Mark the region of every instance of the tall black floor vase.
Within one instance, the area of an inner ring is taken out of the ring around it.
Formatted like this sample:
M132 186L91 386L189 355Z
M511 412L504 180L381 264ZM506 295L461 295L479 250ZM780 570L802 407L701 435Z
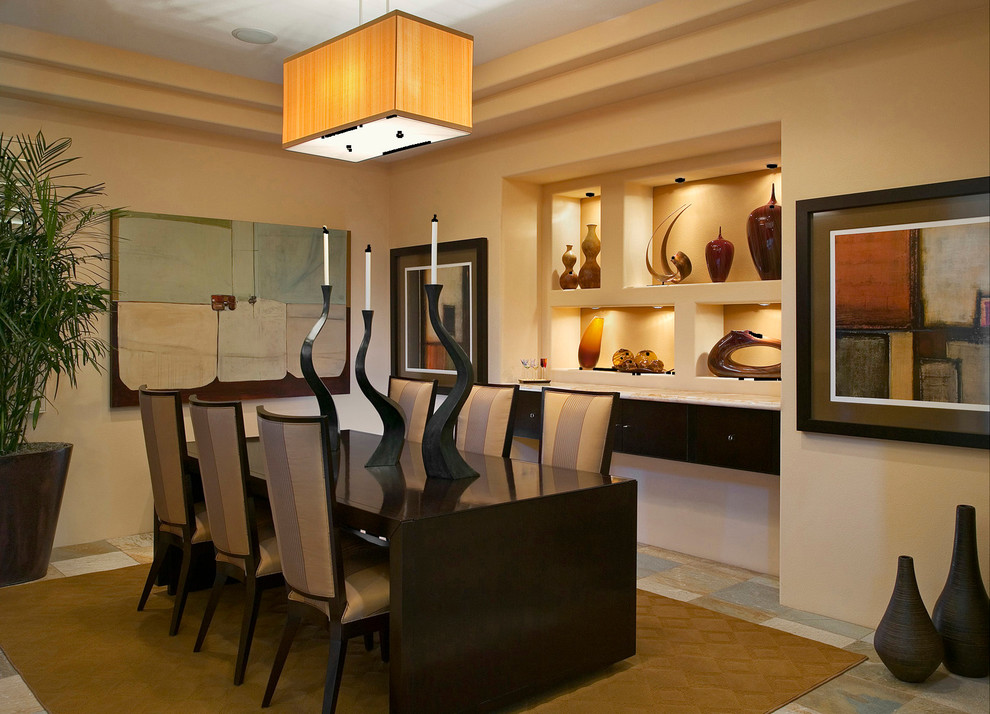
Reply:
M332 396L329 390L317 374L313 364L312 353L313 345L328 318L330 306L331 285L322 285L323 301L323 306L321 314L305 339L300 351L300 365L304 377L316 397L321 415L329 418L331 450L335 452L339 450L339 423Z
M887 608L875 632L874 643L877 654L894 676L902 681L915 683L922 682L932 674L942 661L943 653L942 641L934 626L922 599L917 584L912 557L903 555L899 559L894 589Z
M942 638L945 650L944 661L946 668L954 674L969 677L986 677L990 671L990 601L981 576L978 554L975 507L968 505L958 505L952 559L946 583L933 611L933 621Z
M458 415L465 402L474 383L473 367L468 356L445 328L439 316L438 303L443 286L438 284L428 284L424 286L427 295L428 312L431 323L440 341L450 356L456 368L456 381L451 391L441 405L428 420L424 432L422 448L426 476L451 479L476 477L478 473L466 463L456 448L454 434Z
M355 367L356 380L361 390L378 412L383 424L383 435L381 440L365 466L395 466L398 462L404 441L405 423L401 410L396 402L375 390L367 376L366 369L366 356L370 341L374 312L370 310L361 310L365 328L365 334L356 354Z

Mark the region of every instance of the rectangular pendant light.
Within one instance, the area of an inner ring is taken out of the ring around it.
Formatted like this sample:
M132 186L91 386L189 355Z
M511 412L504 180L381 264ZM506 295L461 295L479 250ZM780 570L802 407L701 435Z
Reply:
M283 66L283 149L351 161L360 161L470 133L472 126L473 37L396 10L342 35L286 59Z

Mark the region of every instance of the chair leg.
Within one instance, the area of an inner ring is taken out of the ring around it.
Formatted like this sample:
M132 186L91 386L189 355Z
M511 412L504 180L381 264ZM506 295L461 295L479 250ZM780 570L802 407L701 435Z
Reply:
M200 651L204 641L223 590L227 577L222 571L218 569L214 581L193 651L198 652Z
M333 714L337 701L346 652L346 641L342 639L340 625L332 623L329 659L327 667L322 713L327 714Z
M182 560L179 577L177 584L176 598L174 603L169 635L174 637L177 633L188 593L188 579L192 558L191 544L185 541L182 548Z
M269 706L293 639L301 624L301 618L296 614L289 612L282 637L272 665L272 668L262 703L263 708Z
M364 645L366 651L371 651L374 647L374 632L369 632L364 634Z
M169 546L166 544L162 544L156 551L137 609L138 611L142 611L150 594L152 588L165 559L165 556Z
M249 575L246 579L245 584L246 588L244 609L238 653L235 665L234 682L235 686L240 685L243 681L261 600L262 589L258 587L256 579Z
M379 637L381 646L381 660L386 663L389 661L390 653L390 639L388 626L387 625L381 629L379 633Z

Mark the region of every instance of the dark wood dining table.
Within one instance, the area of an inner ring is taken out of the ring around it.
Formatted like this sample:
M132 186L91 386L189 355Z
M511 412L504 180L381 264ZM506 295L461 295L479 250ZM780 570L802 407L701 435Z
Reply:
M635 654L636 614L636 480L477 454L462 454L480 476L456 480L426 478L420 444L407 442L396 467L365 467L380 437L357 431L343 431L335 460L337 516L345 525L387 538L390 546L390 711L435 713L485 710L516 701L574 676L598 670ZM250 438L248 452L252 476L265 479L265 463L259 439Z

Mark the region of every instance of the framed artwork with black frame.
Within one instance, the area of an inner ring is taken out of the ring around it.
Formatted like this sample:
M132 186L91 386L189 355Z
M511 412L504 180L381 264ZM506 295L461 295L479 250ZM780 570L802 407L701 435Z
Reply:
M797 430L990 449L990 176L963 180L798 201L797 206Z
M423 286L430 281L430 244L393 249L390 251L391 309L391 371L394 376L411 379L437 379L440 391L449 391L456 379L456 370L430 324ZM470 357L475 371L475 382L487 383L488 308L487 238L475 238L437 244L437 282L442 285L438 309L445 327Z

